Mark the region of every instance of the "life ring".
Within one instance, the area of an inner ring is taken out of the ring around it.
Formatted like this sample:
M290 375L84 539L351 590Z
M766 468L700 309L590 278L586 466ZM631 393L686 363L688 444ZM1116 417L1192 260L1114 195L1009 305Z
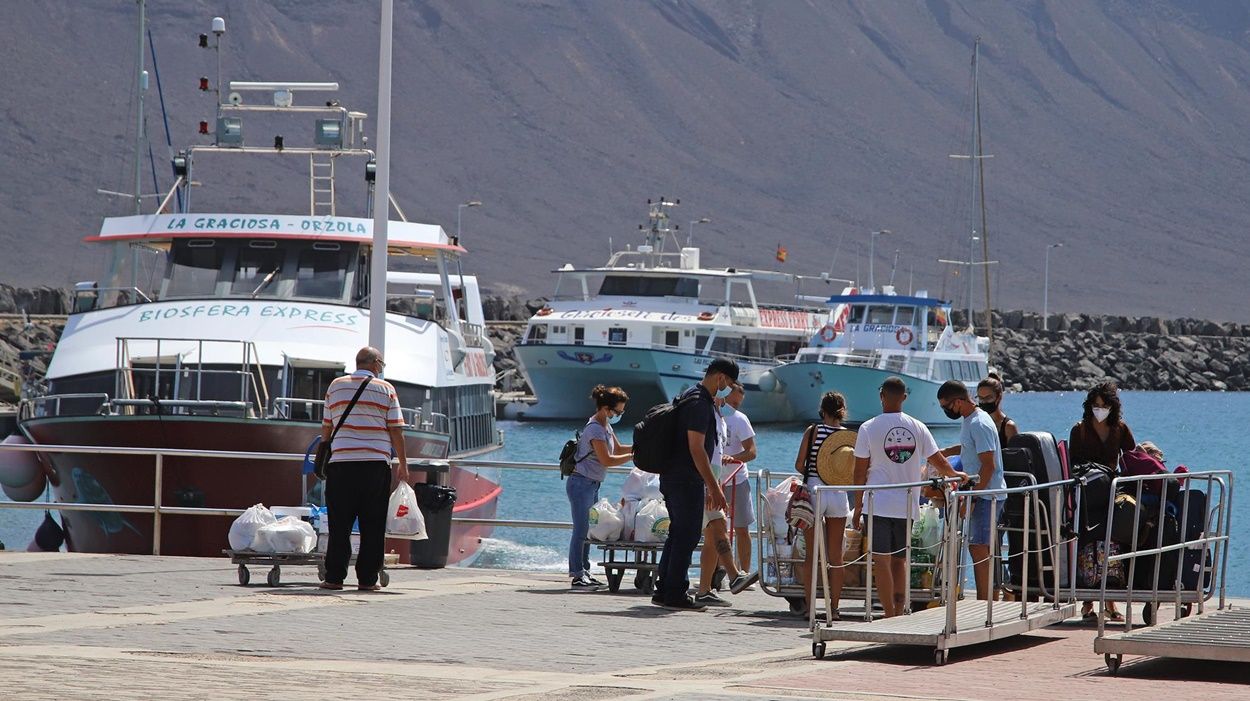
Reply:
M837 332L835 328L832 324L827 324L822 327L818 333L821 340L826 343L829 343L835 340L837 336Z
M546 306L536 311L536 316L544 317L549 315L553 312L552 308Z
M910 327L903 326L898 329L895 334L896 340L901 346L907 346L911 344L914 339L914 335Z
M714 318L714 314L710 312L704 311L697 316L700 321L710 321Z

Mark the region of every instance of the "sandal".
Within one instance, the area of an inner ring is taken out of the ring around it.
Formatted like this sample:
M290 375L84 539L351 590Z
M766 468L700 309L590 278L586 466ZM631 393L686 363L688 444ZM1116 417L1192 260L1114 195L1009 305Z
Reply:
M1118 610L1114 611L1108 610L1104 615L1105 619L1112 622L1122 622L1125 620L1123 615Z

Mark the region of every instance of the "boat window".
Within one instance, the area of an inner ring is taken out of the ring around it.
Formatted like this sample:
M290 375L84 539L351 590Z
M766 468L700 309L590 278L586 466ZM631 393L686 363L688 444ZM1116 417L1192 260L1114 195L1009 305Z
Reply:
M901 373L904 367L905 357L901 355L889 355L885 360L883 369L887 372L894 373Z
M573 326L573 341L574 345L583 345L585 338L585 328L582 326Z
M917 377L926 377L928 368L928 359L922 356L918 357L912 356L907 363L906 374Z
M678 347L680 344L680 332L675 330L669 330L665 332L665 345L668 347Z
M222 250L212 240L193 239L175 241L172 248L168 283L164 294L165 298L180 297L211 296L215 293L216 280L222 265Z
M285 256L285 249L275 247L263 248L248 246L239 248L230 294L254 297L277 297L279 280Z
M863 321L866 307L862 305L852 305L849 317L849 323L862 323Z
M871 306L868 311L866 324L893 324L894 307L888 306Z
M626 345L628 338L628 330L625 328L618 327L608 328L608 341L609 345Z
M706 348L709 336L705 335L696 335L695 345L696 351L702 352Z
M548 329L546 324L535 324L530 326L526 339L527 343L536 344L542 344L546 342Z
M897 308L894 323L900 325L918 325L914 318L915 314L916 308L912 306L901 306Z
M609 275L604 278L598 294L606 296L651 297L669 296L697 298L699 294L698 280L694 278L668 277L652 277L646 276L630 277L615 275Z
M343 295L350 252L342 250L340 243L320 242L299 252L296 274L294 297L330 299L340 299Z

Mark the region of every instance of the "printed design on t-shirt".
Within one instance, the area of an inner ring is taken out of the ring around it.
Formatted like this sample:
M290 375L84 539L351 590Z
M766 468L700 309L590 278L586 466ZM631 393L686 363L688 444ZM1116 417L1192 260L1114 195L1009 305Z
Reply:
M897 426L887 432L884 439L884 452L891 461L900 464L906 463L916 451L917 442L913 433L908 428Z

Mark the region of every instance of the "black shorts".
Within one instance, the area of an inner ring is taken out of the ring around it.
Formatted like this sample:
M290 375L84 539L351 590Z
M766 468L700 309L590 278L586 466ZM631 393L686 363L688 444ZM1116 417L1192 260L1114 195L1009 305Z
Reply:
M892 555L900 558L905 557L908 544L907 519L902 518L874 516L872 523L872 535L871 548L874 555Z

